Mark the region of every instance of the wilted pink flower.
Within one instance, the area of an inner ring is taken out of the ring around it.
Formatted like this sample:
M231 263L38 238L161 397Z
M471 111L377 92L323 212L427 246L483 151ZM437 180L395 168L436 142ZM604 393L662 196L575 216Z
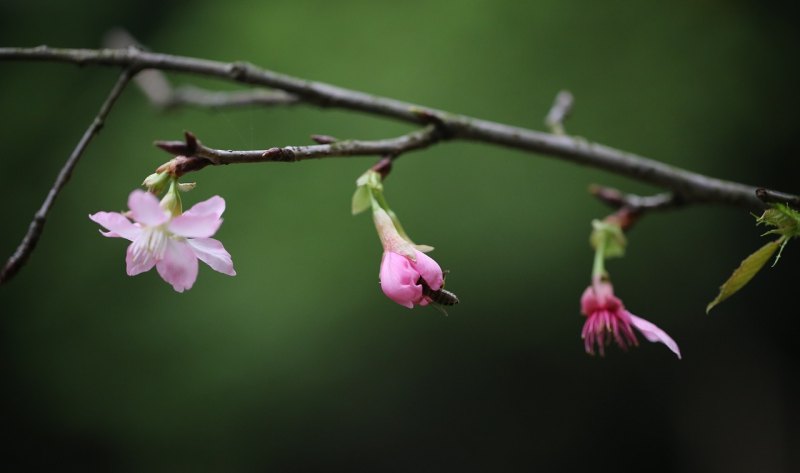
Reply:
M443 276L441 268L432 258L417 250L413 250L415 254L415 259L388 250L383 253L380 271L380 281L383 292L392 300L408 308L412 308L416 305L425 306L431 301L424 295L423 284L434 291L441 289L443 282Z
M129 196L128 204L134 224L124 214L113 212L98 212L88 217L110 231L101 233L107 237L122 237L132 242L128 247L126 257L127 274L133 276L149 270L155 266L160 276L178 292L190 289L196 280L198 272L198 258L217 271L232 276L236 274L229 254L218 240L211 238L222 223L221 216L225 209L225 200L217 195L195 205L187 211L177 216L164 209L153 194L135 189Z
M627 311L619 298L615 297L612 285L604 281L597 281L585 290L581 299L581 311L587 318L582 330L586 353L593 354L596 346L600 356L604 355L605 346L613 340L624 350L629 346L637 346L638 342L632 328L636 328L649 341L663 343L681 359L680 351L675 341L662 330L652 323L634 315Z

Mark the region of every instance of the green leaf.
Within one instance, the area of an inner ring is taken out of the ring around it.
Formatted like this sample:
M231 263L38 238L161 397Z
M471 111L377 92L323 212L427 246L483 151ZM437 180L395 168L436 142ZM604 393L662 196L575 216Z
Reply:
M720 288L720 292L714 300L708 304L706 311L707 313L715 306L737 292L748 283L767 262L776 251L784 242L784 237L766 244L743 260L740 265L724 283Z
M356 215L366 210L371 207L371 195L369 188L366 186L359 186L355 192L352 198L352 214Z
M800 236L800 213L783 204L773 204L772 208L766 210L761 216L757 218L757 223L774 227L776 228L765 233L767 234L779 234L785 237L795 237Z

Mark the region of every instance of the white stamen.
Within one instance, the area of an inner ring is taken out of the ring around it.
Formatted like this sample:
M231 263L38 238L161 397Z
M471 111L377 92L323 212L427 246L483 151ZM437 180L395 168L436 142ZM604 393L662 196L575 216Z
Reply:
M170 235L168 231L161 225L156 227L145 227L141 235L133 244L133 256L135 260L139 260L147 255L152 255L158 261L162 259L164 255Z

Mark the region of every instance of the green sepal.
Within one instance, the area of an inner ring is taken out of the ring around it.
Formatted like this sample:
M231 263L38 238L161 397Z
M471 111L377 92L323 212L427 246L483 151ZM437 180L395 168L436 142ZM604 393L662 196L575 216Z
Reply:
M356 215L370 208L372 199L370 190L365 186L359 186L356 190L352 198L352 214Z
M190 182L188 183L178 183L178 189L182 192L188 192L196 188L196 182Z
M383 188L380 174L375 171L370 169L363 174L357 179L356 184L359 187L367 186L367 187L381 191Z
M594 219L592 222L593 230L590 236L590 243L596 251L601 251L605 259L624 256L627 243L626 238L620 226L616 224Z
M382 194L383 188L380 174L373 170L369 170L358 178L356 182L357 188L352 198L351 205L352 214L356 215L368 209L375 204L374 200L382 201L384 200ZM381 206L386 208L384 201Z
M777 240L769 242L747 257L742 262L720 288L720 291L716 298L707 305L706 312L707 313L718 304L737 292L749 282L764 266L778 249L784 245L786 241L785 237L782 237Z
M169 173L165 172L158 173L158 172L150 175L146 177L142 183L142 185L146 187L148 191L156 195L161 194L167 187L171 182L172 177Z

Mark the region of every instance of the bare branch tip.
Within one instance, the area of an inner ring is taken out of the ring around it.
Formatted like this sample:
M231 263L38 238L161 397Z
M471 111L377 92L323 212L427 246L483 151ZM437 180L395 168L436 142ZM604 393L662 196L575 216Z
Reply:
M571 113L574 102L574 96L567 90L561 90L556 96L554 102L545 119L546 126L550 129L553 134L561 135L565 135L564 122Z
M168 141L158 140L154 142L155 146L170 154L175 155L173 156L190 154L187 147L185 142L181 141Z
M800 207L800 196L798 196L765 188L756 188L755 193L756 197L765 203L781 203L798 207Z
M619 207L625 204L625 197L622 192L616 189L596 184L591 184L589 187L589 193L605 204L614 207Z
M382 180L386 179L392 169L393 162L397 155L386 155L379 160L371 169L376 172L380 174Z
M195 134L189 131L184 131L184 136L187 148L194 150L198 149L199 142Z
M332 136L328 135L315 134L310 136L313 141L319 144L331 144L339 141L338 139Z

